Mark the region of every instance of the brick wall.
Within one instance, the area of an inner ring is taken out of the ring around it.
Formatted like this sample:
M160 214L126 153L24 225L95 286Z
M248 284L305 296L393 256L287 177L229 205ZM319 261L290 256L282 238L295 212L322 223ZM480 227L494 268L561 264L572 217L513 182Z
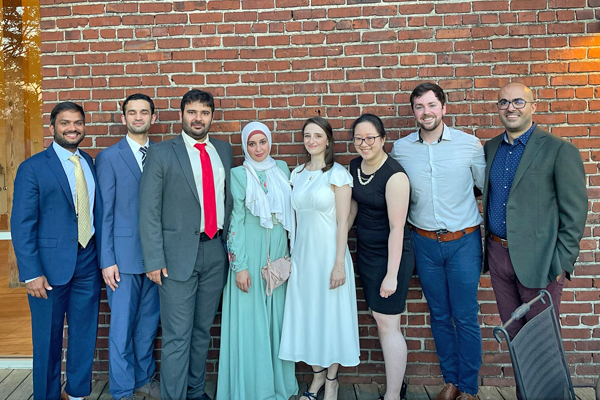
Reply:
M524 0L438 1L324 0L119 1L41 0L44 121L57 101L70 100L82 103L88 115L87 134L83 146L93 154L118 141L126 131L120 123L119 102L134 91L149 94L157 104L158 123L152 128L153 140L162 140L179 133L178 109L181 96L192 87L210 90L218 98L214 134L233 143L236 156L241 154L239 134L244 123L258 118L274 131L274 154L293 166L302 161L303 146L299 130L307 116L326 116L335 128L337 160L346 165L355 155L347 128L360 113L370 112L382 116L391 142L415 128L408 101L411 90L422 81L435 81L447 91L449 99L447 123L486 140L501 132L494 104L498 88L511 80L529 84L540 101L534 121L579 146L587 174L590 212L576 272L563 294L562 317L564 342L576 384L590 384L600 372L600 294L598 238L600 234L600 176L596 160L600 157L600 13L600 0ZM415 277L409 295L408 310L402 320L410 352L407 375L413 383L441 383L441 378L430 330L427 306ZM512 371L508 356L492 337L492 328L500 323L488 275L481 277L480 303L484 353L480 376L483 384L503 385L511 383ZM384 368L375 325L362 298L359 302L362 361L359 367L344 369L342 380L356 382L384 382ZM103 302L96 368L99 378L106 378L109 309ZM208 379L215 379L219 326L215 325ZM46 146L51 140L46 130Z

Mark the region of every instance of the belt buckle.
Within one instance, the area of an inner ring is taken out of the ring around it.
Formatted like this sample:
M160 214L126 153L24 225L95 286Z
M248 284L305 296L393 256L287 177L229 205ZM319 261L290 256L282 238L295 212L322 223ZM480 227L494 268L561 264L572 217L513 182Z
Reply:
M442 229L435 232L437 237L437 241L439 242L443 241L441 239L441 235L444 235L448 233L448 230L446 229Z
M502 247L506 249L508 249L508 241L505 239L500 238L501 244Z

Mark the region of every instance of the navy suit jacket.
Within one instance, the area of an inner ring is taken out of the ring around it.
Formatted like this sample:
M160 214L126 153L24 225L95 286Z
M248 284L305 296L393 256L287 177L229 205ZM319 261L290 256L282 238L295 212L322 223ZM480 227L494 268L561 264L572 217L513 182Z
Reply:
M103 269L116 264L121 272L131 274L144 274L141 245L139 231L139 189L142 173L125 136L120 142L100 152L96 158L96 167L103 204L100 267Z
M46 150L30 157L19 166L14 184L14 196L11 220L11 234L19 270L19 280L24 281L45 275L50 285L64 285L70 281L75 270L78 251L78 234L77 219L71 190L61 162L51 145ZM95 239L100 236L101 196L98 187L95 169L91 157L86 153L80 150L81 155L89 165L96 183L94 211Z

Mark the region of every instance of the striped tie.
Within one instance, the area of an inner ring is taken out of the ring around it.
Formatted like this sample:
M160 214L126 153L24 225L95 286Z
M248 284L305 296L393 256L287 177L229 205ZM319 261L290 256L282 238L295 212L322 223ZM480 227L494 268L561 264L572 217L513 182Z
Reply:
M147 146L141 146L139 150L142 154L142 169L145 165L145 164L147 153Z
M76 193L75 200L75 208L77 216L78 226L78 240L81 246L85 248L90 240L92 235L91 219L89 205L88 189L83 170L81 166L79 155L74 155L68 158L74 164L75 168Z

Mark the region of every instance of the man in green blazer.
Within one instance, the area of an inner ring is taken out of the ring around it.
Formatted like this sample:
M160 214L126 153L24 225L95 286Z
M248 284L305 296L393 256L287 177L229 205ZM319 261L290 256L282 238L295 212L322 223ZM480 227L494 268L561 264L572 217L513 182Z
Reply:
M585 175L582 160L578 149L570 143L539 128L531 119L537 105L529 88L521 83L509 83L499 91L498 102L499 118L506 129L504 133L488 141L484 147L487 163L483 200L485 235L484 273L489 269L501 320L505 323L517 307L537 296L539 290L544 288L550 292L558 318L564 280L573 271L585 225L588 206ZM526 317L512 324L508 332L513 338L524 324L544 309L542 304L537 307L533 307Z

